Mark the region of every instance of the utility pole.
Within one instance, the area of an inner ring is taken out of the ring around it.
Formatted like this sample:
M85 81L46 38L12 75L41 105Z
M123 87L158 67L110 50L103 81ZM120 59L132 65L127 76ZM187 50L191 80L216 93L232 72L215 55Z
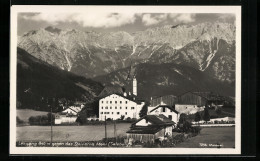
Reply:
M50 112L51 117L50 115L51 119L50 121L51 125L51 143L50 143L52 147L52 107L49 103L49 97L47 97L47 105L49 109L50 107L50 110L51 114Z
M116 126L116 119L114 122L114 135L116 143L117 143L117 139Z
M106 114L105 116L105 141L107 144L107 135L106 122Z
M52 105L51 107L51 147L52 145L53 135L52 122Z

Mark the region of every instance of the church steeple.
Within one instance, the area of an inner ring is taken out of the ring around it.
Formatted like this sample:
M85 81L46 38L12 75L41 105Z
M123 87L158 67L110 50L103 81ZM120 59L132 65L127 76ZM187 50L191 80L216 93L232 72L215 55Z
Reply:
M133 95L137 96L137 81L134 75L133 82Z

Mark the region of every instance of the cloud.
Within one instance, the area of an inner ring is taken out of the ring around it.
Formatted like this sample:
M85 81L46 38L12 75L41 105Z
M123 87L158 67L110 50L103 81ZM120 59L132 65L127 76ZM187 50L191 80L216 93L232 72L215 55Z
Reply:
M142 21L146 27L147 26L154 25L159 23L165 20L166 20L167 16L167 14L154 15L150 14L143 14L142 17Z
M161 23L173 22L180 23L187 23L195 21L195 14L183 13L185 14L163 13L113 13L97 12L95 13L88 11L82 13L63 13L59 12L51 13L32 13L20 14L19 17L28 20L41 22L43 21L48 23L52 25L56 25L61 22L66 23L75 22L84 27L91 27L100 28L102 27L107 28L118 27L129 24L134 24L138 18L142 21L143 25L148 26L155 25Z
M23 18L27 20L40 21L44 21L50 23L54 25L59 23L60 22L75 22L85 27L103 27L107 28L112 27L116 27L128 24L134 23L136 19L136 15L133 13L94 13L96 14L90 13L38 13L40 14L30 15L22 15L22 19Z
M234 22L235 25L236 19L235 14L219 14L218 19L225 22Z
M195 14L187 13L178 14L174 13L170 13L169 16L170 19L172 19L172 21L180 23L187 23L194 22L195 20L195 16L196 16Z

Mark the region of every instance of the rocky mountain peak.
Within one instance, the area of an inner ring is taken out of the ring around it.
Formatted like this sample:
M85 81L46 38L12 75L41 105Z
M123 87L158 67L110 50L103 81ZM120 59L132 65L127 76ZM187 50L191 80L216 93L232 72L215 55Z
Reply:
M50 64L58 67L86 77L93 77L110 73L116 70L127 67L134 64L145 63L157 64L170 63L175 63L189 66L207 73L213 77L223 81L227 81L230 83L234 81L235 55L235 33L236 29L233 24L218 22L212 23L202 23L194 25L184 24L162 26L162 27L149 28L143 31L138 31L133 34L123 31L119 31L107 33L103 33L92 31L83 31L72 29L61 30L54 27L49 27L35 31L31 31L18 38L18 47L22 48L32 55Z

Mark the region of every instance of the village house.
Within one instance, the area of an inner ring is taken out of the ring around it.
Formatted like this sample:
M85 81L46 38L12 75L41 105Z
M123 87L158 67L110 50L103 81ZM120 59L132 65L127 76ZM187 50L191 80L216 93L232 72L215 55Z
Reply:
M178 111L177 111L171 106L169 106L165 104L160 104L162 105L159 105L155 107L148 107L148 110L147 115L158 115L162 114L171 120L176 123L179 121L179 115L180 115Z
M76 122L77 117L79 113L82 109L85 106L83 105L80 105L76 106L70 106L62 111L62 112L57 113L55 116L55 124L70 123Z
M199 111L203 111L207 103L208 99L202 96L192 92L187 92L178 96L170 95L166 96L162 96L154 99L151 99L150 104L151 104L149 108L148 106L148 112L154 109L160 105L166 105L173 109L180 114L182 113L189 114L193 114Z
M119 119L122 117L126 119L127 118L133 118L137 119L139 118L139 114L141 110L145 103L144 101L139 101L135 100L135 97L126 96L117 94L112 94L110 95L105 97L99 100L99 120L104 120L109 118L114 120Z
M167 136L172 136L172 132L173 128L176 123L172 121L166 117L162 114L158 114L160 115L147 115L141 118L131 125L130 130L127 131L127 139L130 140L130 139L133 140L143 142L153 142L157 139L163 139Z

